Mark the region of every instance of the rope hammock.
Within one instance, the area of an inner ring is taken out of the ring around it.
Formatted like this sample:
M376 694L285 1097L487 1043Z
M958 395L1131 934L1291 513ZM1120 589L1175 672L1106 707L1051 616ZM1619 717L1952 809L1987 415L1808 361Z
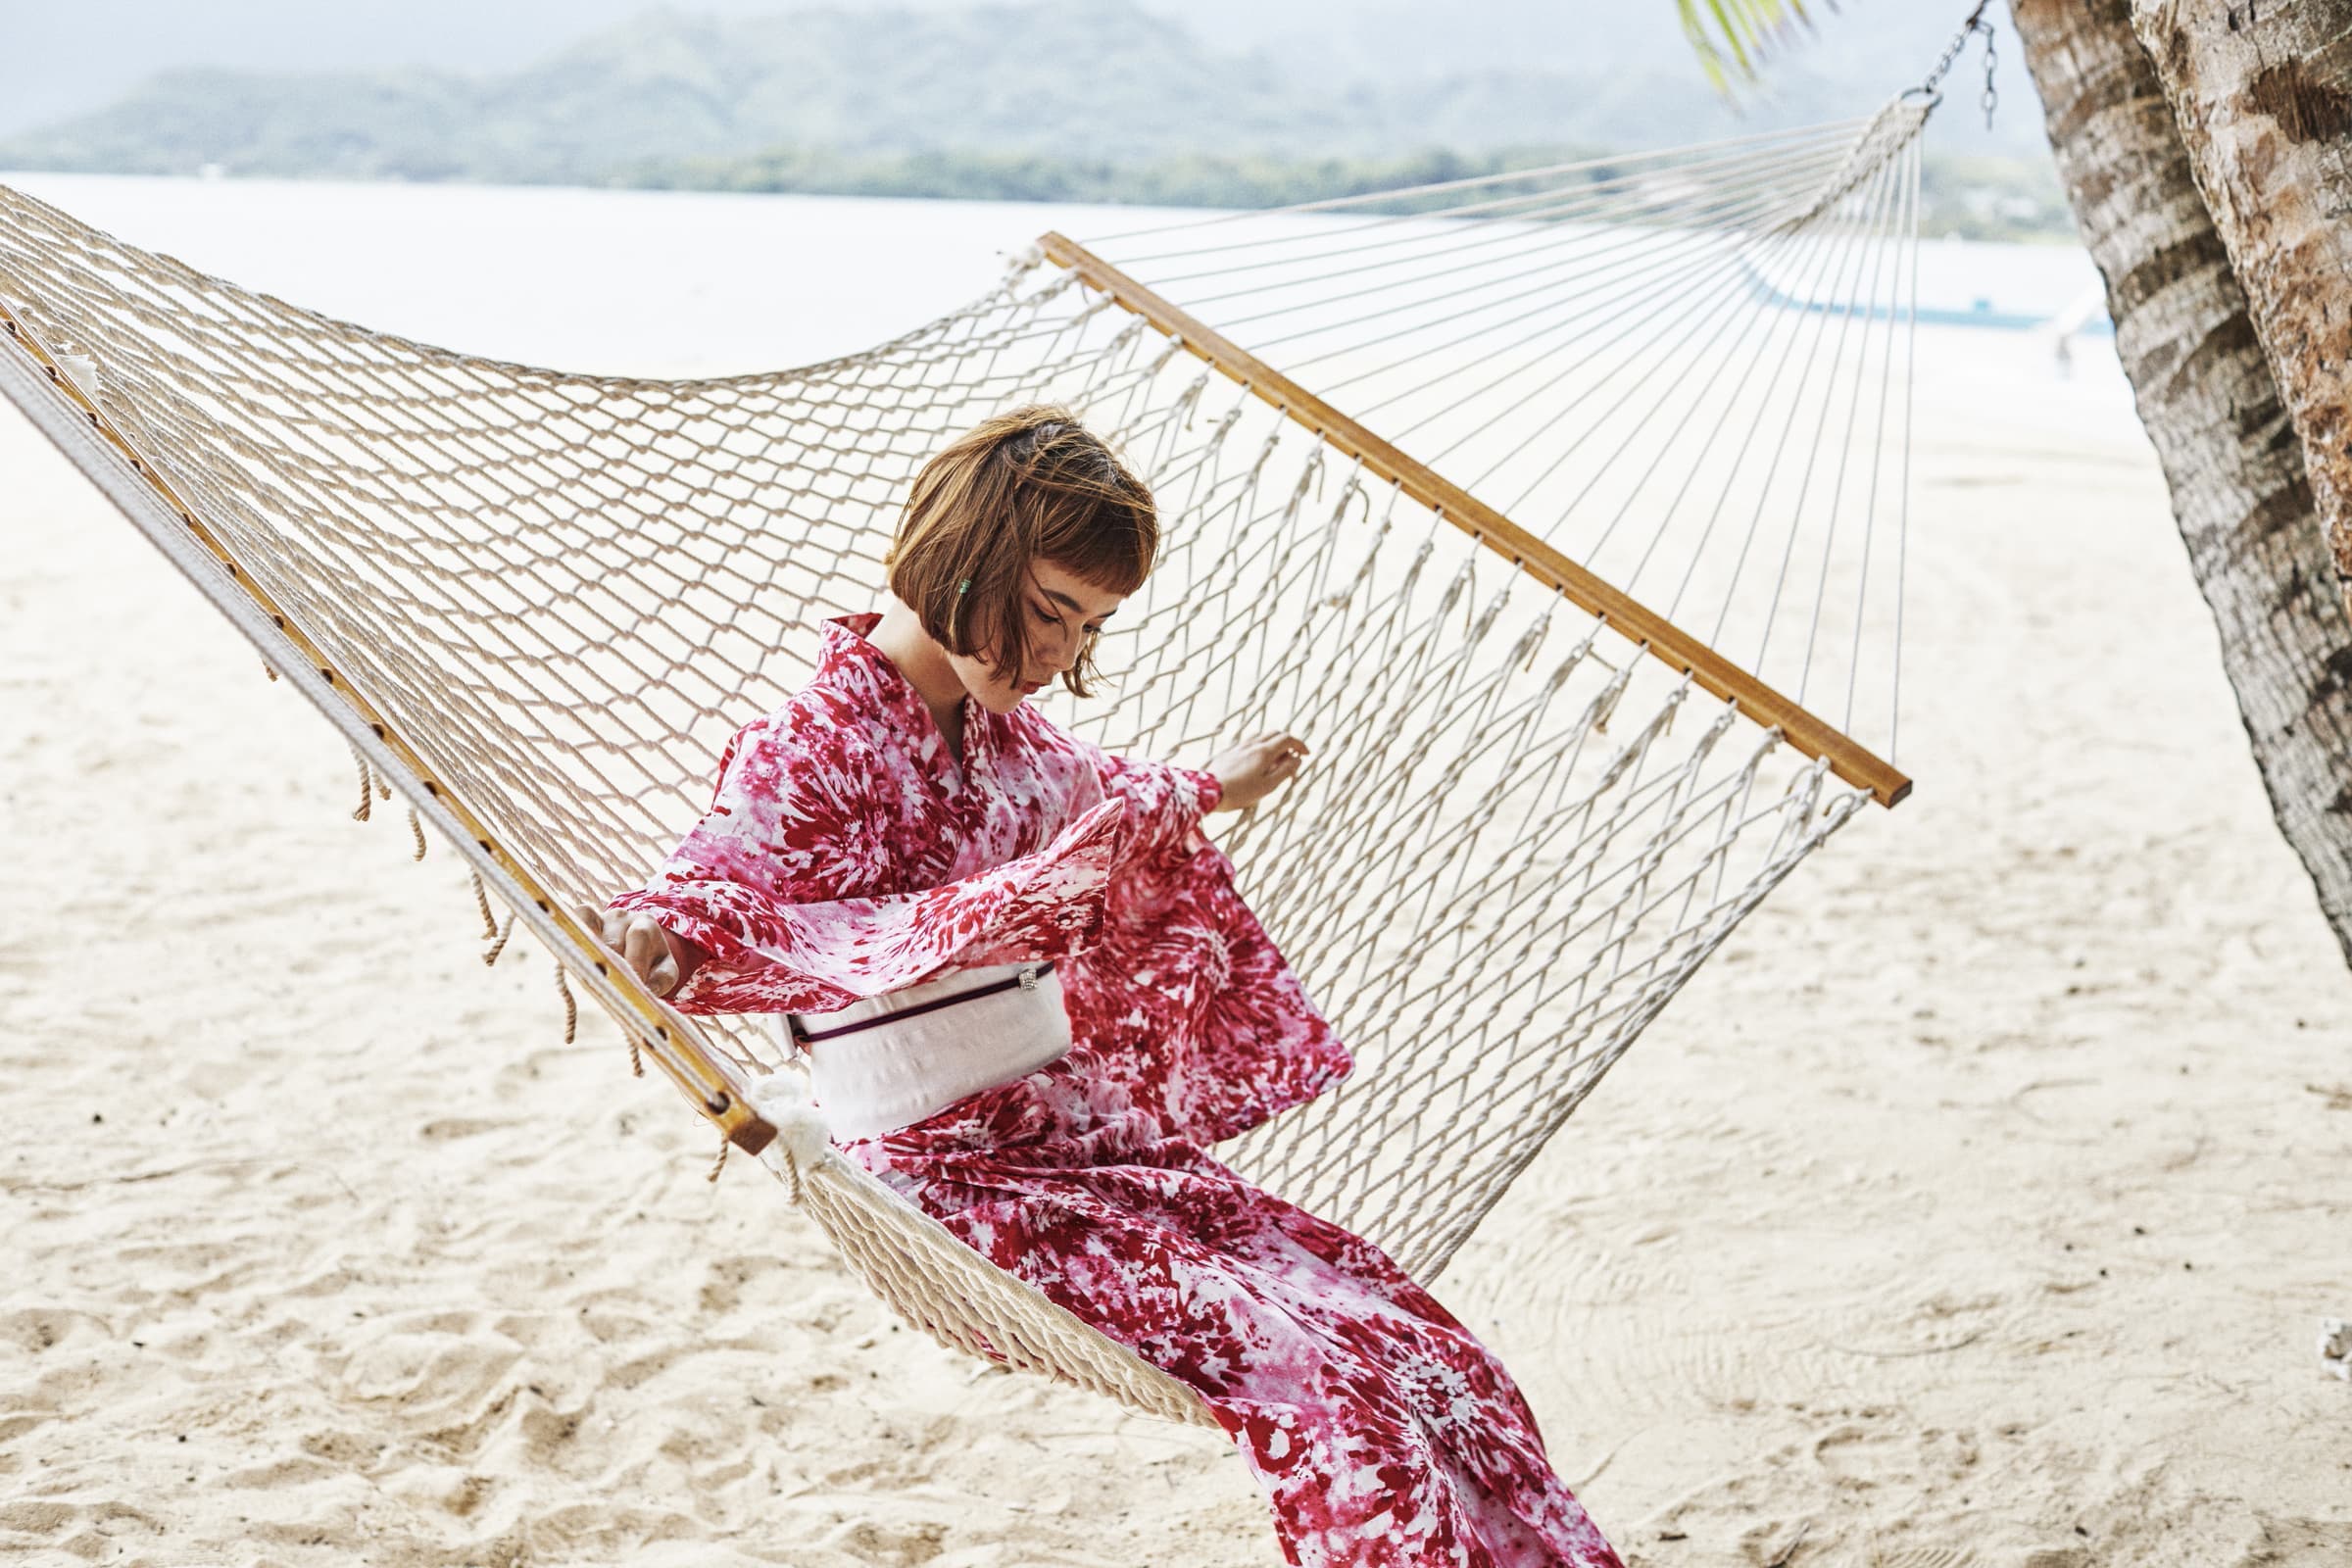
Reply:
M1003 1273L836 1152L761 1019L681 1016L585 937L567 911L636 881L701 813L725 740L806 679L822 618L871 607L904 488L925 457L983 416L1019 401L1061 400L1124 449L1161 502L1163 554L1099 653L1115 690L1081 708L1053 692L1051 716L1120 753L1196 758L1227 735L1281 726L1314 737L1316 767L1218 834L1250 902L1359 1062L1347 1083L1217 1151L1252 1180L1369 1238L1429 1280L1604 1073L1741 917L1866 803L1895 804L1909 787L1894 764L1921 129L1935 95L1916 91L1858 121L1074 240L1048 234L984 297L867 352L779 373L670 381L564 373L453 353L326 318L122 243L26 195L0 186L0 386L347 738L359 758L361 810L396 792L471 864L496 956L520 922L732 1143L767 1162L878 1294L941 1341L1181 1420L1208 1421L1193 1392Z

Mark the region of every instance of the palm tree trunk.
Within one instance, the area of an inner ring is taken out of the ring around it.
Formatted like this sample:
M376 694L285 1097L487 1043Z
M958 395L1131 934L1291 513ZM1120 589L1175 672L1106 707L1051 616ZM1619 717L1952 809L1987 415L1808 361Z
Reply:
M2352 960L2352 619L2340 595L2303 453L2224 242L2199 193L2188 155L2151 62L2132 32L2132 0L2013 0L2012 10L2081 235L2104 275L2119 351L2167 480L2193 573L2217 619L2223 658L2278 827L2313 878L2325 915ZM2352 328L2352 287L2341 272L2330 286L2337 331Z
M2352 0L2136 0L2132 21L2163 86L2205 202L2250 300L2252 316L2303 446L2317 509L2326 525L2348 603L2352 603Z

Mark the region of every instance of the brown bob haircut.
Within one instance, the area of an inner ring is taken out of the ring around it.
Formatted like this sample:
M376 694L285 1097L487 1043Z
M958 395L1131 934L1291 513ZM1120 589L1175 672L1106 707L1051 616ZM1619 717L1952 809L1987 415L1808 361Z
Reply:
M1000 679L1020 670L1028 661L1026 592L1033 562L1050 561L1109 594L1132 594L1150 572L1159 544L1156 509L1149 488L1063 406L1039 404L1013 409L984 420L930 459L915 477L899 529L884 562L891 591L917 613L927 634L956 655L980 658ZM1091 637L1061 683L1076 696L1090 696L1095 639Z

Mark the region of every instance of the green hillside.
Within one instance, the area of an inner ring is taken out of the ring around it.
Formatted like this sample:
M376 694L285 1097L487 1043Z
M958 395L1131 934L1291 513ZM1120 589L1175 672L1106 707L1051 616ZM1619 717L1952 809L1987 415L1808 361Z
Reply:
M0 142L0 168L84 172L581 184L1245 206L1314 199L1554 159L1565 153L1673 143L1723 113L1696 74L1480 72L1341 86L1263 55L1226 55L1125 0L1048 0L940 12L829 8L731 21L657 10L512 74L484 76L426 70L300 74L207 70L167 73L117 104ZM2053 177L2026 162L1981 159L1936 180L1930 231L2067 234ZM1773 112L1777 121L1844 118L1873 108L1791 71Z

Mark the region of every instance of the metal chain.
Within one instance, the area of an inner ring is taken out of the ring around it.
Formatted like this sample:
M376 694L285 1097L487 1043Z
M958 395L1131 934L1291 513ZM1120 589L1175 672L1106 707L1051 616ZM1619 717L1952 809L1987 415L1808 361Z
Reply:
M1985 113L1985 124L1988 131L1993 127L1994 111L1997 103L1997 95L1994 78L1995 63L1995 39L1994 28L1990 23L1984 23L1981 27L1984 34L1984 61L1985 82L1981 101Z
M1981 31L1985 36L1985 85L1981 101L1985 112L1987 128L1991 128L1997 94L1994 78L1995 66L1994 27L1983 18L1990 0L1980 0L1958 32L1946 46L1935 66L1921 85L1920 91L1939 99L1938 84L1949 72L1971 37Z

